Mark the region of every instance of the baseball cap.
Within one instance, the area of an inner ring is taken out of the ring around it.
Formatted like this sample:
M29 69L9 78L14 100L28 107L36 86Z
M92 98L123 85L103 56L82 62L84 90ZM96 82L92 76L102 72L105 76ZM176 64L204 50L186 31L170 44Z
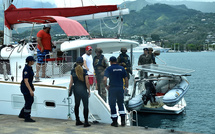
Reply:
M83 57L78 57L76 60L77 63L83 63Z
M50 24L46 24L45 23L44 28L51 28L51 25Z
M92 47L91 46L87 46L85 50L87 51L92 50Z
M113 57L110 57L109 61L112 62L116 62L117 61L116 57L112 56Z
M148 48L144 48L142 49L148 51Z
M33 56L29 56L26 58L26 62L32 61L36 61Z

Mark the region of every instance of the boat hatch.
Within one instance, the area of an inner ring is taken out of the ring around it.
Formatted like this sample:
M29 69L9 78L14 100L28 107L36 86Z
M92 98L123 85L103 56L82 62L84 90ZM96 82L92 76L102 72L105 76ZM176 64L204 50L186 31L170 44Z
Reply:
M189 76L190 74L191 73L195 71L196 70L186 69L175 67L163 65L153 64L147 64L145 65L141 65L137 67L137 70L141 70L145 72L157 73L160 74L168 75L183 76Z

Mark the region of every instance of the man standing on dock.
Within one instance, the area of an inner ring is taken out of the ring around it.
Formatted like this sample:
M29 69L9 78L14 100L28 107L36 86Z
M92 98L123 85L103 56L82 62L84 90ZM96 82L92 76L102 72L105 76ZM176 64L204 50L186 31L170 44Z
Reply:
M111 108L111 118L113 121L111 124L111 126L118 127L117 119L118 117L116 111L116 103L118 104L119 112L119 113L121 117L121 125L124 126L125 126L125 112L123 102L124 104L124 98L123 81L123 77L125 80L125 85L127 90L128 86L128 80L126 71L123 67L118 65L116 57L112 56L109 60L111 65L105 71L104 78L103 82L104 81L105 86L109 92L108 91L110 110ZM107 85L107 78L109 78L109 85Z

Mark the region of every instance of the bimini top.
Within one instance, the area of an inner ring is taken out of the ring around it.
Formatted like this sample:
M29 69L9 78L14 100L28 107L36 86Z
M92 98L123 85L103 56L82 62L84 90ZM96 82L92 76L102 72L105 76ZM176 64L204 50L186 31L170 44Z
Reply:
M145 65L141 65L137 67L137 70L141 70L145 72L148 72L160 74L170 75L181 76L189 76L190 74L191 73L195 71L196 70L186 69L176 67L163 65L153 64L147 64Z
M103 51L103 53L109 53L113 52L118 51L122 48L120 47L126 47L128 49L132 47L130 46L136 47L140 44L139 43L135 41L130 40L118 39L108 39L102 38L104 39L83 39L79 40L67 41L61 44L61 51L78 50L76 49L85 48L87 46L91 46L93 49L97 47L101 48Z

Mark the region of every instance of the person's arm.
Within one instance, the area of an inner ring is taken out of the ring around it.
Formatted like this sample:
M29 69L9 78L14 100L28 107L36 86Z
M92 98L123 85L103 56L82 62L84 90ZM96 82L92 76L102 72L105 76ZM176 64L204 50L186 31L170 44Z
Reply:
M84 60L84 64L83 65L86 70L89 71L89 68L87 67L86 60Z
M71 74L70 79L69 89L70 91L73 84L73 78Z
M125 88L128 88L128 77L125 77Z
M104 76L103 81L104 84L108 91L109 88L109 85L107 85L107 78L108 77Z
M87 74L85 77L85 83L89 94L90 96L90 86L88 76Z
M138 60L138 65L141 65L141 55Z
M25 77L24 82L29 91L31 96L34 96L34 93L28 81L28 78L26 78Z
M44 48L42 44L42 38L38 37L37 36L37 41L41 49L41 53L42 52L44 51Z

